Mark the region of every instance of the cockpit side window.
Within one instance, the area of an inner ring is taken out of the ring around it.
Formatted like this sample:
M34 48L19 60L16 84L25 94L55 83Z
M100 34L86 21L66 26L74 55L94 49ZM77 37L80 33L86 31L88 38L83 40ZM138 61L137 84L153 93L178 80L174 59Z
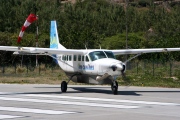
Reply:
M108 58L114 58L115 60L115 58L114 54L110 51L104 51Z
M103 58L107 58L104 52L102 51L95 51L90 53L89 52L89 56L92 61L93 61Z
M84 61L84 54L82 57L82 61Z
M89 59L88 56L85 57L87 63L88 61L89 63Z

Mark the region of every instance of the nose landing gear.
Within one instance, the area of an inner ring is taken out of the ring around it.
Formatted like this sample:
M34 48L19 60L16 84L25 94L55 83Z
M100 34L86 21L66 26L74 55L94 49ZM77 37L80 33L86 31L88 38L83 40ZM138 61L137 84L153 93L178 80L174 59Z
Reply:
M111 85L111 88L114 95L117 95L118 91L118 82L117 81L113 81Z

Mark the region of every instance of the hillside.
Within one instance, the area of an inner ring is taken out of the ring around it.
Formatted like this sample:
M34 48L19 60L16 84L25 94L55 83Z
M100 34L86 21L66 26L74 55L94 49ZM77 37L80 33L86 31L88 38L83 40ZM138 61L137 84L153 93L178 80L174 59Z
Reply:
M151 5L152 4L156 6L160 6L164 8L169 12L171 11L170 9L172 8L170 7L178 4L180 5L180 0L105 0L107 1L114 4L120 4L122 6L126 7L127 4L131 6L134 6L139 8L143 7L147 7ZM74 4L78 1L80 0L60 0L62 4L63 3L70 3ZM85 0L81 0L79 1L83 1Z
M151 1L155 4L159 5L165 3L169 3L169 4L173 3L178 4L180 1L180 0L107 0L108 1L115 3L122 4L122 5L126 3L127 2L131 4L134 3L141 3L139 2L144 3L150 3L150 1ZM73 3L74 3L78 0L61 0L62 3L70 2Z

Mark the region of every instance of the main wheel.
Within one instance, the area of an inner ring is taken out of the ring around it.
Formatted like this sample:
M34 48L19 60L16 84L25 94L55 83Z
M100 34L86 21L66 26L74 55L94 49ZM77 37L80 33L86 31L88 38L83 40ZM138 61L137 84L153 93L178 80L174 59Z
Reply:
M61 86L61 90L62 92L66 92L67 90L67 82L66 81L62 81Z

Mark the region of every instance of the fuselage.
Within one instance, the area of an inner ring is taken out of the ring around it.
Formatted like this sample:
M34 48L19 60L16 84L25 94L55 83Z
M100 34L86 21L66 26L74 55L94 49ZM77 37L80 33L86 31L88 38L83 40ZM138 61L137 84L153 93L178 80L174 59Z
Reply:
M117 76L121 75L122 71L124 72L125 70L125 64L118 60L116 60L114 55L111 51L105 50L81 50L83 51L82 53L84 54L75 54L71 53L67 54L62 54L56 55L58 62L59 65L65 72L69 77L73 77L71 79L75 82L91 83L96 84L101 84L106 83L105 80L108 81L108 78L106 77L103 79L97 79L107 74L113 77L117 77Z

